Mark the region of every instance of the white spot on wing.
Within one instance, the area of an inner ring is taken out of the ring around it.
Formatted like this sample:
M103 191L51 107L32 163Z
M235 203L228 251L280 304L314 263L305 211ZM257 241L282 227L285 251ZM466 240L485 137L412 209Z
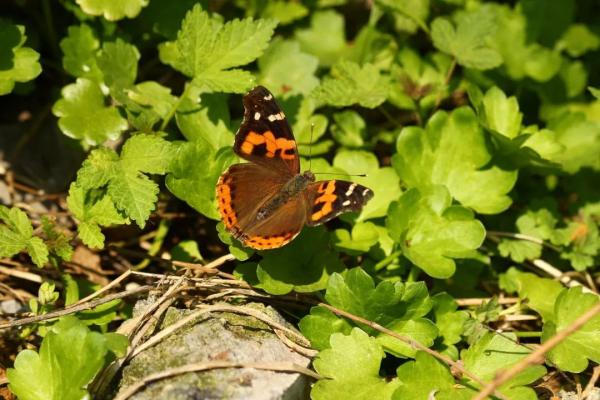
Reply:
M365 196L369 193L370 189L366 188L364 191L363 189L362 196Z
M342 203L343 206L347 206L351 204L351 201L349 200L347 200Z
M273 96L270 94L268 94L268 95L264 97L264 100L268 101L272 100Z
M255 120L259 120L260 118L260 114L259 112L255 112L254 117Z
M357 185L356 183L352 183L349 187L346 193L345 192L345 196L350 196L353 192L355 188Z
M279 113L270 115L267 117L270 122L273 122L277 120L282 120L285 118L285 114L282 112Z

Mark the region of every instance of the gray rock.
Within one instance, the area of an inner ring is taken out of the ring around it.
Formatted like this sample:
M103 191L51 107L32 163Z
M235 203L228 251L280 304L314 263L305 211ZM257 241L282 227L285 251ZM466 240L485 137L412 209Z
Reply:
M193 363L215 361L248 362L291 362L298 365L308 367L310 360L285 346L268 326L252 317L229 313L214 313L193 324L188 325L156 345L134 357L124 369L117 390L122 390L150 374ZM131 397L132 400L152 400L161 399L184 400L199 399L292 400L309 398L310 380L302 374L258 370L250 368L228 368L185 374L151 383ZM189 310L170 308L160 326L163 329L188 314ZM274 320L287 326L292 327L273 308L260 304L254 303L245 306L254 308L268 315ZM138 303L136 311L143 308Z

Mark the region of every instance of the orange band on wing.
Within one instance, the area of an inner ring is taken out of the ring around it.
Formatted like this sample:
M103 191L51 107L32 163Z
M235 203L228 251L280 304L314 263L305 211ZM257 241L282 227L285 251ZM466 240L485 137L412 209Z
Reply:
M296 147L295 141L284 138L275 138L274 134L270 131L266 131L262 134L259 134L253 131L250 131L245 138L245 139L241 146L241 150L243 153L251 155L253 153L255 146L264 144L266 148L265 156L271 158L275 157L279 149L279 157L283 159L290 160L294 159L296 157L294 152L291 154L286 153L287 150L294 150Z
M317 191L322 194L315 199L315 204L322 203L323 204L320 210L312 214L311 217L312 221L316 221L329 214L333 211L333 205L337 197L334 193L335 191L335 179L327 182L322 182Z
M244 242L244 245L255 249L260 250L271 249L280 247L286 244L292 240L299 232L288 232L279 235L267 236L261 236L257 235L248 237Z
M223 222L227 230L232 231L237 224L237 216L232 207L232 194L231 179L227 174L222 175L217 184L217 191L216 195L218 202L218 208Z

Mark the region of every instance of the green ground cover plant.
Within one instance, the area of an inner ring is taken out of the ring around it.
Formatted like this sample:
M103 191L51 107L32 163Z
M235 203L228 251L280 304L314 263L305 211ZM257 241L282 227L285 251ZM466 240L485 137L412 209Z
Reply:
M131 303L119 297L89 310L60 314L129 269L165 274L178 273L159 259L173 260L176 268L227 259L220 269L273 297L296 293L311 300L289 317L317 352L311 366L320 376L309 391L312 399L466 399L486 397L522 400L552 397L560 390L590 394L600 372L600 88L600 23L593 0L523 0L508 2L453 0L170 1L14 0L0 7L0 123L6 139L1 140L0 231L0 301L20 303L18 311L0 313L0 397L28 400L79 399L95 394L89 384L104 366L127 353L127 338L115 331L131 313ZM304 229L289 245L270 251L252 251L232 238L221 223L215 200L215 185L223 170L239 161L231 147L243 114L241 96L257 85L268 87L284 110L298 143L302 166L317 172L356 175L349 178L372 189L375 197L358 213L346 214L324 226ZM91 261L95 274L81 268ZM529 360L541 347L541 358Z

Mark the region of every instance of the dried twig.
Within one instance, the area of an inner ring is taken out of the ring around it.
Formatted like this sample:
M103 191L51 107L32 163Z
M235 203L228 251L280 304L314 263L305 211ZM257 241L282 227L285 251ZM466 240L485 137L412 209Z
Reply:
M40 275L35 274L25 271L0 266L0 273L22 279L37 283L42 283L43 279ZM0 260L1 263L7 264L6 260Z
M74 305L63 309L50 312L49 313L37 316L23 318L6 323L0 324L0 330L50 320L82 311L91 309L116 299L119 299L135 295L152 290L154 286L141 286L136 288L117 293L112 294L100 299L81 304Z
M576 319L571 325L559 332L541 345L534 351L510 368L497 374L495 378L483 388L473 400L483 400L490 395L499 387L523 371L530 366L536 364L543 362L544 356L547 352L564 340L579 329L586 323L600 312L600 302L599 302Z
M169 369L149 375L145 377L116 396L114 400L125 400L129 398L143 387L152 382L178 375L194 372L198 372L215 369L236 368L251 368L270 371L296 373L300 373L318 380L322 377L310 369L288 362L266 362L262 363L254 362L249 362L243 363L237 362L211 361L191 364L176 368Z
M460 306L479 306L488 302L492 300L492 298L466 298L462 299L455 299L456 303ZM507 304L513 304L517 303L522 300L516 297L501 297L496 299L497 303L502 305Z
M594 388L596 383L600 377L600 366L595 366L597 367L594 367L592 375L581 396L581 399L585 400L591 393L591 392Z

